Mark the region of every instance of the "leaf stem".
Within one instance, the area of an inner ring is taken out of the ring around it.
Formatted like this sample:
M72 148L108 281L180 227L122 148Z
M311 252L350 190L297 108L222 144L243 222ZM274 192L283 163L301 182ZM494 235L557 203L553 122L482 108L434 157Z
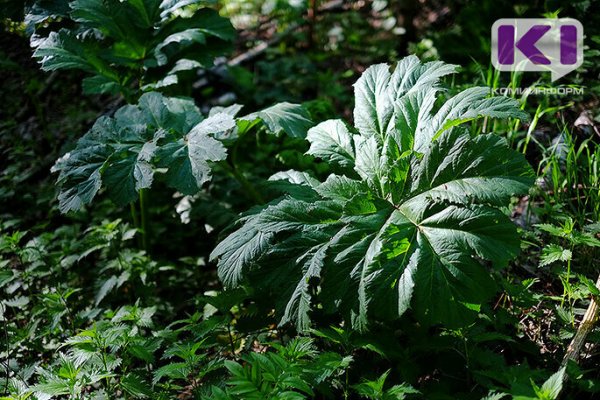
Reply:
M131 202L133 203L130 203L130 212L133 223L135 228L138 230L140 229L140 223L137 211L135 202ZM143 244L142 239L138 234L137 237L138 247L142 248Z
M142 243L142 247L147 253L149 249L149 231L147 211L147 202L146 189L140 189L139 194L140 209L141 219Z
M247 196L254 200L256 204L264 204L265 202L262 196L247 179L242 173L241 174L232 161L231 165L225 162L221 164L224 168L233 178L237 180L240 185L245 189Z
M235 356L235 346L233 336L231 330L231 321L229 321L227 327L229 339L230 347L231 348L232 356L236 357Z
M264 204L264 199L262 196L247 179L243 174L239 172L235 166L231 169L234 176L247 192L254 201L258 204Z
M68 305L66 300L62 292L59 287L57 292L60 298L60 299L64 306L66 311L67 311L67 314L72 332L72 334L75 334L74 316L69 306Z
M345 400L348 399L349 391L349 372L348 367L346 367L345 372L345 381L344 394L344 398Z

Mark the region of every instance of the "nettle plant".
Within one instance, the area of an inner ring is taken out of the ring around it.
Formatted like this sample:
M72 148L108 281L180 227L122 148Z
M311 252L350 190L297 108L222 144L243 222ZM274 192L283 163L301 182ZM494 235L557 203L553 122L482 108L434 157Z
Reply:
M69 2L35 2L26 17L26 24L36 30L30 42L35 49L34 55L40 62L44 70L77 69L92 75L83 81L84 92L89 94L108 93L120 93L132 104L139 95L140 90L148 91L177 84L180 74L211 66L216 56L223 55L236 35L228 19L219 16L217 11L203 6L206 2L198 0L138 0L132 1L110 0L76 0Z
M519 242L516 227L500 208L508 205L512 195L527 193L534 180L534 172L521 154L509 148L505 140L492 134L471 135L463 123L482 117L527 119L516 101L505 97L490 97L489 88L475 87L465 90L436 108L440 77L456 72L456 67L439 62L422 64L411 55L399 62L392 74L388 65L382 64L369 67L355 84L354 129L339 120L327 120L308 131L309 153L340 171L322 182L304 173L292 171L277 174L271 179L287 181L288 194L257 210L252 210L240 218L236 227L213 251L212 258L217 259L219 276L228 288L248 284L264 295L273 295L282 324L293 322L300 331L310 327L312 312L341 315L360 331L366 329L368 320L397 318L411 308L419 321L426 324L441 323L456 327L473 319L483 302L494 294L494 282L487 266L502 267L519 252Z

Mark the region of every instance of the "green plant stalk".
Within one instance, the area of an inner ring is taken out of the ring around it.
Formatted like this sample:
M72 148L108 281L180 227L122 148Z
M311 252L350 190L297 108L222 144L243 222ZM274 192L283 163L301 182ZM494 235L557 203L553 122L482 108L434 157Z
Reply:
M531 122L527 132L524 144L522 151L523 154L526 154L528 146L529 143L532 137L532 134L536 127L539 119L543 114L542 110L541 109L541 105L539 105L534 114L534 116Z
M344 395L344 399L348 400L349 390L349 372L347 367L345 370L345 380Z
M147 202L147 189L140 189L139 194L140 211L141 219L142 243L142 247L147 253L149 249L149 232Z
M467 373L467 383L470 387L471 385L471 370L470 361L469 348L466 336L461 332L461 334L463 341L465 355L465 361Z
M250 197L258 204L264 204L264 200L262 196L247 179L243 174L242 175L234 165L231 169L231 172L234 177L242 186L247 192Z
M234 146L232 150L230 160L229 158L229 163L225 162L221 164L232 177L237 180L240 184L245 190L247 195L257 204L264 204L265 202L262 196L239 170L236 163L237 155L237 148L238 150L237 142Z
M140 223L136 207L136 205L133 201L131 204L130 202L130 214L135 228L139 230L140 228ZM142 248L143 244L142 239L138 234L137 237L138 247Z
M101 358L103 365L105 373L107 374L109 373L107 364L106 359L106 347L103 347L102 350L102 356ZM105 377L105 380L106 388L109 393L111 392L111 388L110 379L109 377Z
M227 326L229 342L231 351L233 356L235 356L235 346L233 336L231 330L231 321L229 321Z
M572 291L570 283L571 267L571 262L570 258L567 262L567 269L566 276L563 281L563 294L561 303L561 307L563 307L564 306L565 298L567 298L570 306L572 307L571 302L572 295ZM573 252L574 248L575 247L571 246L570 251Z
M76 331L74 323L74 317L72 312L69 306L68 305L66 300L63 295L61 290L58 291L58 292L60 299L64 306L67 312L67 314L71 328L71 329L74 335Z

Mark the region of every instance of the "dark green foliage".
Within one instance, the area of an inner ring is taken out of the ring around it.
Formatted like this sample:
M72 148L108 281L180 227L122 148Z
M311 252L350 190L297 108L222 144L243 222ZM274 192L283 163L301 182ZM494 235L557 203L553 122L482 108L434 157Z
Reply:
M396 385L388 389L384 389L385 382L388 376L390 371L388 370L377 379L370 381L366 381L354 386L354 387L358 394L367 399L396 400L403 400L409 394L418 394L419 392L410 386L404 385Z
M460 325L472 319L472 314L494 291L490 274L476 259L483 259L501 268L519 252L519 243L515 226L497 207L508 205L511 195L526 193L533 180L533 172L522 155L508 148L504 140L492 134L471 137L458 124L479 117L524 117L514 101L503 97L488 98L485 88L469 89L453 97L432 114L439 77L453 72L455 67L438 62L422 64L413 56L399 62L391 76L387 65L378 65L368 69L355 85L356 105L354 111L356 135L340 120L326 121L311 129L307 137L311 145L308 153L322 159L340 170L341 175L331 175L323 182L294 171L277 175L274 179L289 181L289 195L243 217L240 228L222 241L211 255L219 260L219 275L227 286L238 286L249 275L258 276L252 284L265 288L280 300L281 323L294 322L301 331L310 327L310 312L314 304L321 304L325 312L342 312L352 319L353 326L361 330L366 328L369 317L399 317L411 306L421 322Z
M34 56L41 62L43 70L78 69L92 75L83 81L84 91L89 94L106 93L122 93L127 99L134 98L138 90L152 90L176 84L180 73L211 66L215 57L224 53L236 34L227 19L220 17L216 11L202 6L204 2L196 1L142 0L130 1L108 0L76 0L68 3L68 8L56 6L50 2L36 2L26 17L26 22L38 29L32 39L32 44L35 49ZM56 15L73 22L58 30L47 33L43 23L55 21Z
M228 154L223 142L230 142L262 120L272 132L285 132L293 137L304 136L311 122L307 113L300 105L282 103L239 119L237 125L234 118L241 107L236 105L226 108L213 108L205 118L191 99L165 97L157 92L143 94L137 105L127 105L119 109L113 117L100 117L91 129L78 142L76 148L59 159L53 167L53 172L59 173L57 184L62 189L58 197L60 210L64 213L80 209L91 202L101 188L105 188L108 195L117 205L122 206L137 200L139 191L152 187L156 171L163 175L167 185L186 195L195 195L211 177L211 164L225 159Z
M213 386L211 397L206 398L229 399L243 398L259 400L268 398L289 399L305 399L314 397L316 388L323 384L325 391L331 390L325 385L341 386L339 379L343 372L352 363L352 357L344 357L335 353L323 353L319 354L311 339L304 337L292 339L286 346L275 344L276 352L252 353L243 357L242 364L232 361L225 361L225 365L231 377L225 382L227 386L224 390Z
M0 71L5 79L0 91L6 99L0 111L0 400L201 399L555 400L593 398L599 391L596 327L589 332L577 362L560 363L588 305L599 296L597 262L600 253L598 148L594 64L599 55L592 2L563 3L560 15L551 1L538 4L410 1L323 2L156 0L0 0L4 35L0 35ZM585 94L550 96L532 92L515 99L491 96L490 88L538 88L545 74L502 74L489 67L489 25L500 8L509 16L585 16L586 45L584 66L558 82L565 87L586 84ZM437 54L452 54L465 69L442 63ZM240 32L234 44L232 26L221 15L230 17ZM528 162L538 169L536 184L530 191L534 176ZM232 43L236 46L230 60L224 58Z
M103 117L99 118L90 131L79 140L77 148L57 161L53 171L59 172L58 183L62 189L59 198L61 212L81 209L83 205L91 202L104 182L108 195L119 205L124 205L137 199L137 191L151 187L155 169L159 167L165 168L165 178L168 185L186 194L195 194L203 183L210 179L210 168L208 163L223 160L226 156L225 147L213 136L231 130L236 126L232 115L217 112L205 119L191 100L166 98L157 93L148 93L141 97L137 106L129 105L118 110L113 118Z

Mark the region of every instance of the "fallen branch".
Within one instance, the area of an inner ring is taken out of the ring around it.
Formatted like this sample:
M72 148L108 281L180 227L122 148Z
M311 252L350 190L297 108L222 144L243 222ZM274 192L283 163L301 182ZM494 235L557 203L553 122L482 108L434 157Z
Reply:
M598 309L599 307L595 297L592 295L589 305L582 319L575 335L569 345L561 363L559 371L564 370L570 361L578 362L580 357L588 335L593 329L598 318ZM596 287L600 290L600 276L599 276L596 283ZM568 380L568 374L564 373L563 378L563 383ZM560 392L556 394L555 400L559 398Z
M587 336L593 329L598 317L598 303L593 295L590 301L590 303L576 333L568 347L561 364L561 368L566 366L570 360L577 362L581 354L584 345L585 345ZM600 290L600 275L596 283L596 287Z
M266 41L261 42L249 50L233 58L225 63L229 66L236 66L251 60L255 58L266 51L270 47L280 42L290 34L304 24L294 23L287 29L283 32Z
M284 31L275 35L268 40L260 42L250 49L228 60L224 58L216 60L212 68L198 71L198 80L193 84L193 88L197 90L209 85L209 76L225 76L227 73L227 67L235 67L253 60L264 53L268 48L273 47L278 44L291 34L306 25L307 21L303 21L292 24ZM321 13L334 11L344 7L344 2L341 0L331 0L319 7L318 12Z
M270 47L279 43L291 33L309 22L314 23L314 16L309 17L308 21L303 20L302 22L295 23L291 25L283 32L266 41L261 42L246 52L235 57L227 62L227 66L236 66L251 60L264 52ZM339 8L343 6L344 2L340 0L331 0L320 7L316 10L312 10L314 14L331 11Z
M598 303L593 295L592 296L590 303L576 332L572 339L560 365L559 372L565 370L570 361L577 362L585 345L586 338L593 329L598 319ZM563 376L563 384L569 379L569 375L565 373ZM600 290L600 274L596 283L596 287ZM562 384L559 391L554 398L557 399L560 397L560 390L562 390Z

